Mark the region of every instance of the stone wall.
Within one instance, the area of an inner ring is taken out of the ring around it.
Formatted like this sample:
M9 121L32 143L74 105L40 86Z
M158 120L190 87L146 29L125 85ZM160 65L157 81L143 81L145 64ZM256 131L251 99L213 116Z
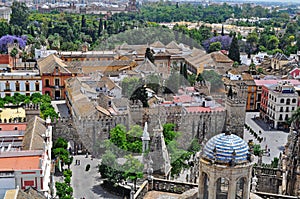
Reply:
M182 107L174 107L161 110L158 110L158 107L150 109L139 106L131 106L130 110L128 114L103 117L97 118L93 117L85 118L71 118L74 131L77 131L79 138L87 150L95 155L100 154L99 148L102 148L101 141L108 139L110 129L114 128L118 124L122 124L128 129L133 125L139 125L143 126L146 121L148 122L148 126L150 137L153 137L153 129L157 126L159 118L162 124L169 123L176 123L176 130L182 133L177 143L182 143L182 148L188 148L190 143L193 138L198 138L201 142L204 138L208 139L217 134L221 133L224 128L226 111L206 112L201 112L185 113ZM60 128L58 124L57 126L59 130L64 131L65 125ZM64 120L58 120L58 122L62 122Z
M282 184L282 171L278 169L268 168L260 167L256 167L254 168L257 178L258 178L257 187L257 191L261 192L265 192L277 194L279 193L279 189Z

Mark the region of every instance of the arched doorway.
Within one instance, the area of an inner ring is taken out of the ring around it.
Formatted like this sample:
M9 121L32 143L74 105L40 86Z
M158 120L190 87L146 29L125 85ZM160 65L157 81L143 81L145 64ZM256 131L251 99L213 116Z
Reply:
M246 178L242 177L237 181L236 186L236 192L235 196L236 194L236 199L242 199L244 194L245 179Z
M203 182L204 188L203 195L203 199L208 199L208 191L209 179L207 174L205 173L203 173Z
M219 199L227 199L228 197L229 184L229 180L225 178L222 177L218 178L218 179L216 183L216 198Z
M209 178L207 174L208 173L202 172L200 176L199 181L200 185L199 183L200 188L199 193L199 198L204 199L208 199L209 197Z

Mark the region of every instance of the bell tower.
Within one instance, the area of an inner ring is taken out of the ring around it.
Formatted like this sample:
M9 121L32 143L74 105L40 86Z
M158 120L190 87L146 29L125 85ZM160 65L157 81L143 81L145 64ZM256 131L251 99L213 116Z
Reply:
M226 121L225 125L226 130L242 138L243 138L244 127L246 114L246 103L247 89L247 85L242 82L238 84L233 88L231 87L230 86L225 103L226 115Z

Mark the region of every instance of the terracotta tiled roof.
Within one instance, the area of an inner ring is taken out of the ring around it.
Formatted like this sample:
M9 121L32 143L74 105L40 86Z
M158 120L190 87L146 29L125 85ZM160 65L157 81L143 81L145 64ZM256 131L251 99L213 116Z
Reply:
M120 98L118 99L113 99L112 102L117 108L121 107L125 107L129 106L129 102L128 98Z
M103 82L109 90L111 90L116 87L118 87L111 79L105 76L101 78L100 81L101 82Z
M189 107L185 107L186 111L190 113L191 112L211 112L220 111L224 111L224 107L217 107L213 108L209 107L195 106L191 106Z
M46 73L53 73L55 70L57 66L59 70L59 71L63 73L71 73L66 67L68 66L59 58L53 54L51 54L45 58L38 60L38 62L37 63L41 74Z
M82 94L80 89L82 85L78 78L79 77L75 78L71 78L66 81L67 85L66 89L67 89L69 95L73 105L73 109L76 115L76 116L85 117L95 114L97 110L96 109L94 104L90 101L86 95Z
M149 45L152 47L157 48L164 48L165 46L162 42L158 41L155 42Z
M157 68L148 58L144 58L146 59L139 65L134 69L135 71L145 73L155 73L157 72Z
M174 41L171 41L170 43L166 45L166 48L169 49L181 49L178 44Z
M236 69L232 69L227 72L229 72L234 75L236 75L240 74L238 70Z
M219 52L213 52L212 51L211 56L214 60L214 61L219 62L226 63L230 63L232 62L233 64L233 61L225 55L223 53Z
M253 80L253 78L251 74L247 73L243 73L242 75L242 79L245 80Z
M18 194L17 199L46 199L46 196L42 194L42 193L31 187L28 188L23 191L24 190L19 190Z
M105 72L106 71L110 71L111 69L108 70L108 67L115 67L117 68L112 70L116 70L119 68L130 67L134 67L138 64L135 61L131 60L110 60L108 61L83 61L77 62L79 61L70 62L70 65L77 68L82 68L83 73L87 73L85 74L91 73L97 71Z
M33 117L28 123L24 136L22 146L23 144L23 150L43 150L44 148L44 139L41 134L45 134L46 130L45 121L39 117L37 116Z
M181 103L192 102L193 101L193 97L189 95L181 95L179 96L174 96L173 102L176 103Z

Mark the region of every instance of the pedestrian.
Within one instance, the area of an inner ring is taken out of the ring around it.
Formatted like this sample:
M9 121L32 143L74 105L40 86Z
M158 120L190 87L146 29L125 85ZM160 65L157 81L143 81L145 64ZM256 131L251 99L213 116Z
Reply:
M266 137L264 137L264 141L266 141Z
M80 165L80 160L78 160L78 165Z

